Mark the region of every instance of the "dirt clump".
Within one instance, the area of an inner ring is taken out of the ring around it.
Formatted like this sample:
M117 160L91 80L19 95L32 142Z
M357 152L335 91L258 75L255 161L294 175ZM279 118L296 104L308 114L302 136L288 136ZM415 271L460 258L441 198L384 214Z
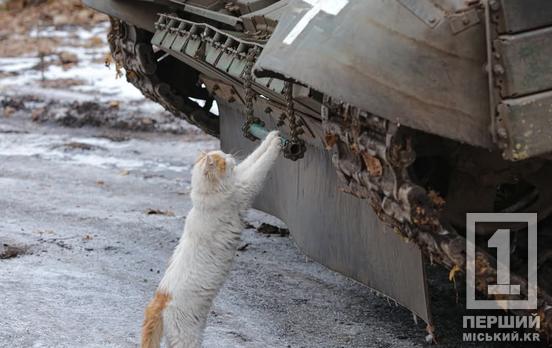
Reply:
M70 52L64 51L57 53L60 62L64 67L67 65L74 65L79 62L78 61L78 56L75 54Z
M3 243L1 244L0 245L0 259L7 259L14 258L18 256L26 253L28 249L26 246L13 244Z
M148 215L162 215L172 217L176 216L175 215L175 213L169 210L153 209L151 208L146 211L147 216Z
M280 237L284 237L289 235L289 230L285 228L281 228L276 226L265 223L263 223L258 227L257 228L257 232L258 232L267 236L275 235L279 235Z

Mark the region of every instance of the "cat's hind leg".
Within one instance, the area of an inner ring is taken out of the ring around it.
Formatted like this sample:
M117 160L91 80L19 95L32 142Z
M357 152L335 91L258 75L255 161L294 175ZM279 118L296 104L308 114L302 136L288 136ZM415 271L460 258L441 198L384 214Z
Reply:
M168 307L163 314L164 328L166 341L169 348L201 348L202 337L206 321L196 317L191 317L190 313L175 307Z
M148 305L145 312L145 318L143 323L141 343L141 348L159 348L163 330L163 312L167 305L171 299L169 294L158 291Z

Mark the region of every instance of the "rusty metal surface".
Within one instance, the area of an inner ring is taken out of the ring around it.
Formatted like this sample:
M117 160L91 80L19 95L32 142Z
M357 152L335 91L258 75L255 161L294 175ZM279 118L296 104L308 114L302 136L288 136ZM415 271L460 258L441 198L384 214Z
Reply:
M294 162L280 158L268 180L265 189L255 203L257 208L270 213L282 219L289 227L294 239L302 250L313 259L332 269L359 281L387 295L411 310L427 322L431 321L429 311L423 261L420 250L413 243L406 243L391 229L382 224L372 210L369 200L362 200L337 190L337 178L328 153L321 149L309 145L304 160ZM229 105L220 100L219 107L222 115L221 124L221 140L223 151L244 154L252 150L256 144L242 137L240 126L242 122L242 109L237 104ZM264 120L270 128L275 128L275 121L265 117ZM260 116L263 110L255 110Z
M500 20L499 33L510 33L519 32L546 26L548 25L552 25L552 2L547 0L501 0L496 4L500 3Z
M500 89L503 97L508 97L524 95L550 89L552 89L552 27L532 31L517 35L500 36L495 43L496 52L501 55L501 59L502 69L504 69L503 82Z
M290 10L283 15L274 33L264 49L256 65L256 72L258 76L272 75L290 77L306 84L326 94L348 102L372 113L401 124L471 144L488 147L492 146L488 128L489 93L486 75L483 70L486 60L486 49L484 27L480 22L459 32L453 32L448 14L433 5L440 16L435 15L437 23L433 29L410 10L398 2L378 0L370 1L352 0L336 16L321 11L290 45L283 43L284 39L311 7L306 2L292 0Z
M492 99L492 127L498 146L502 151L504 158L511 160L521 160L550 153L552 149L552 139L548 136L552 112L549 92L552 88L552 29L550 15L552 11L552 2L532 1L522 3L506 0L499 2L491 2L487 24L487 30L490 65L489 82Z
M498 157L498 162L491 162L494 156L486 150L450 142L451 148L444 143L435 147L435 137L429 136L425 138L411 129L399 128L376 116L371 116L354 106L324 97L323 124L327 148L333 152L332 160L338 172L339 184L344 191L371 201L371 205L380 219L391 226L407 240L415 243L429 259L446 266L451 272L462 271L471 264L466 262L466 241L462 234L465 224L451 224L449 219L450 206L460 203L469 210L483 208L485 212L496 211L512 212L529 211L538 211L541 217L550 217L549 188L550 167L537 160L518 163L519 167ZM477 182L470 187L467 180L448 181L449 188L441 186L438 193L438 180L427 181L425 185L422 172L416 169L415 162L422 159L431 147L432 156L437 155L436 149L444 154L457 153L457 162L450 172L441 164L438 176L446 178L451 172L454 177L464 167ZM496 283L497 273L496 268L497 262L491 254L481 249L476 249L475 256L478 273L478 281L475 286L481 293L486 293L488 284ZM548 280L541 280L538 290L538 312L541 318L543 334L549 337L552 332L552 299L546 291L550 288ZM518 195L512 196L502 182L512 182L512 177L516 177ZM485 164L472 166L462 160L464 156L480 161L490 161L489 168L485 169ZM455 197L447 193L463 188L469 192L478 191L483 194L470 196L465 193ZM514 275L516 284L527 290L527 277ZM528 257L522 252L516 255L515 250L511 252L521 265ZM472 201L489 200L493 203L491 207L482 207ZM493 227L477 230L479 235L496 231ZM485 190L481 191L480 187L485 181L492 187L492 191ZM514 313L529 315L533 310L513 310ZM525 195L519 195L520 188L526 184ZM500 164L507 164L505 172L499 169ZM528 267L519 267L521 274ZM478 168L482 173L474 173L474 168ZM484 157L476 159L478 153ZM462 212L461 216L464 220L466 215ZM539 197L545 197L543 202Z
M547 153L552 150L552 92L548 92L515 99L510 99L506 100L498 106L499 115L509 135L506 155L515 160L521 160L529 157Z

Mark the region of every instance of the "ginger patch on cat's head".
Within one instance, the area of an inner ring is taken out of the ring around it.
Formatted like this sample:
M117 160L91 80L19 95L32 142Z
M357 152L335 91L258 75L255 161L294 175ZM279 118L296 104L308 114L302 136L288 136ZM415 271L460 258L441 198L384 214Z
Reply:
M228 159L229 156L224 153L220 151L213 151L209 153L202 152L197 159L196 164L202 166L204 175L212 179L219 178L225 175L229 166Z
M227 167L226 159L219 154L215 154L209 156L213 159L215 168L219 174L224 174L226 171L226 165Z

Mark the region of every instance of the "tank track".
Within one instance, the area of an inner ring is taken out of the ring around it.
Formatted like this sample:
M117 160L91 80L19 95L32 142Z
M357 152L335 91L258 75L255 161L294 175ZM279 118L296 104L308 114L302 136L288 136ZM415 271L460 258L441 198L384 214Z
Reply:
M413 181L409 169L417 158L411 142L416 135L410 130L360 110L354 106L337 101L325 96L322 117L326 148L333 152L332 160L340 180L341 190L361 198L370 200L371 205L380 220L389 226L407 242L412 242L418 245L427 258L448 268L453 278L456 272L464 272L466 268L466 239L453 228L445 226L442 222L442 211L447 202L435 192L427 190ZM488 285L496 283L497 276L496 263L491 255L476 247L477 289L485 294ZM548 338L552 337L552 298L543 288L538 287L538 314L540 318L540 332ZM510 278L514 284L520 284L522 289L527 289L527 279L513 274ZM513 314L532 315L532 311L512 310ZM522 296L528 295L522 290Z
M159 77L159 64L150 42L151 34L114 18L110 17L111 27L108 37L111 54L116 66L117 74L122 74L121 68L125 70L126 80L140 90L145 97L158 103L175 116L184 119L212 136L219 137L219 121L217 116L210 113L209 109L212 104L212 99L205 93L198 92L199 86L195 86L195 96L205 100L204 107L189 99L187 95L183 95L169 84ZM186 82L197 84L197 79L193 81L193 76L189 76L192 80ZM179 81L183 83L187 81Z

